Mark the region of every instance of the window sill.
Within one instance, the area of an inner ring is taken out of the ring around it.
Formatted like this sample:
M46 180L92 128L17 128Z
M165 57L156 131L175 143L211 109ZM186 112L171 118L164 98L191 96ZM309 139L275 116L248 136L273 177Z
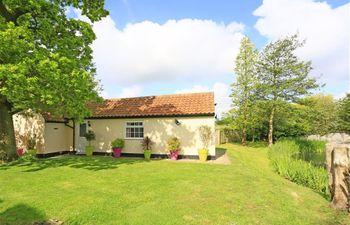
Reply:
M124 138L124 140L142 140L144 138Z

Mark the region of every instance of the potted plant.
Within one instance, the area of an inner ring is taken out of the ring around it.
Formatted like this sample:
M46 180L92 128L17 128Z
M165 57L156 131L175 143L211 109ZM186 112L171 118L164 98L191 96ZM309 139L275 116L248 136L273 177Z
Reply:
M206 161L208 156L208 152L209 152L208 148L212 138L212 131L210 127L205 125L199 128L200 138L203 144L203 148L198 150L199 157L200 161Z
M145 160L149 161L151 157L152 149L153 142L152 141L147 135L141 142L142 147L144 152L144 156Z
M35 135L34 137L30 137L27 142L27 153L31 155L32 156L36 156L37 152L36 147L35 149L36 145L36 140Z
M125 143L124 139L118 138L114 140L111 145L112 145L113 157L119 158L121 155L122 148L123 148Z
M91 156L93 152L93 149L94 151L92 144L91 146L91 141L95 140L95 133L91 130L89 130L84 136L89 143L89 145L85 147L85 153L87 156Z
M24 149L22 148L18 148L17 147L16 152L19 157L22 157L24 154Z
M178 158L178 156L180 152L180 144L181 146L180 140L176 137L172 137L174 138L170 138L167 142L167 150L169 151L170 155L170 159L173 160L177 160Z

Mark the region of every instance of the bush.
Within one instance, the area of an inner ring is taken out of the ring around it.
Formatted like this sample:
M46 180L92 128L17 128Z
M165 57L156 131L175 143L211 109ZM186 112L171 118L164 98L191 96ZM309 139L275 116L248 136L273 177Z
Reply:
M94 132L91 130L89 130L84 136L89 143L89 146L91 146L91 141L95 140L96 136Z
M317 141L312 141L300 139L294 140L286 140L280 141L273 145L269 150L269 158L275 171L282 176L296 183L310 188L323 195L324 197L329 198L328 181L328 176L327 172L323 166L325 143Z
M153 141L147 136L141 141L141 145L144 151L148 150L152 150Z
M125 143L124 139L119 138L115 139L113 142L112 140L111 146L112 144L112 148L123 148L125 144Z
M169 152L178 151L180 150L180 144L181 146L180 140L176 137L172 137L174 138L170 138L167 142L167 149Z
M27 142L27 147L26 145L28 151L29 150L35 149L36 143L36 138L34 137L30 137Z

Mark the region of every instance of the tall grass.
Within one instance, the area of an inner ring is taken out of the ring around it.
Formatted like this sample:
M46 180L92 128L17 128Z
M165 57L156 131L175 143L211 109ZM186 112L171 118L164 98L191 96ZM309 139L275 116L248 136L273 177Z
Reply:
M323 195L324 197L329 198L328 181L328 177L326 169L324 168L325 158L325 143L320 141L313 141L302 139L295 139L293 140L282 140L273 145L269 150L269 158L275 171L282 176L296 183L310 188Z

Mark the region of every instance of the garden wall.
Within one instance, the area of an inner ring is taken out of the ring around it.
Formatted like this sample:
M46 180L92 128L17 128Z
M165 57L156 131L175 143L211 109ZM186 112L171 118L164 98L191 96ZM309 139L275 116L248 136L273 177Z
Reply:
M331 134L323 135L311 135L306 139L313 140L319 140L329 142L347 143L350 143L350 135L349 135L345 133L329 133Z
M350 211L350 178L349 174L350 166L350 144L327 143L326 148L326 154L327 170L329 178L329 187L331 195L331 205L333 208Z

